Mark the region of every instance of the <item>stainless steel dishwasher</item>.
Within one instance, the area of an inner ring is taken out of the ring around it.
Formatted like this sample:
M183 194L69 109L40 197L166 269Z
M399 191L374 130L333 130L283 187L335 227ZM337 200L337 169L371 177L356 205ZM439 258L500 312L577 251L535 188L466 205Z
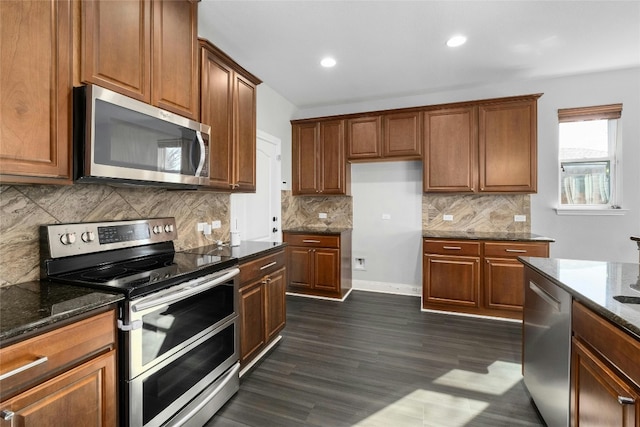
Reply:
M571 305L571 296L564 290L530 268L525 266L525 290L523 344L524 383L539 412L549 427L561 427L569 425L570 392Z

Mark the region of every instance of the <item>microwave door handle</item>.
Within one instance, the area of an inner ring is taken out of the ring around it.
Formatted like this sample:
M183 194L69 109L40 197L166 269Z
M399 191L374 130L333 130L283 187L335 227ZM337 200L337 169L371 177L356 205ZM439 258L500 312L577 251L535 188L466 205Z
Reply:
M196 131L196 137L199 143L200 149L200 160L195 172L195 176L200 176L201 173L204 166L204 163L206 158L205 154L205 150L206 148L200 131Z

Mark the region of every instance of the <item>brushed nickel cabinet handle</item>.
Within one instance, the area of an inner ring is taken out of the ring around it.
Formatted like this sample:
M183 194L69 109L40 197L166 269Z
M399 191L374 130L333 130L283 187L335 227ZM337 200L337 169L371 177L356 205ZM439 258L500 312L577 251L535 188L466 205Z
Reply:
M628 405L633 404L635 403L635 399L630 397L622 396L618 396L617 401L622 405Z
M443 246L443 249L452 250L461 250L462 248L458 246Z
M21 366L13 370L0 375L0 381L11 377L17 374L42 364L48 361L48 356L43 356L38 358L38 359L34 361Z
M512 249L505 249L506 252L513 253L526 253L527 251L528 250Z
M305 239L304 241L303 239L303 243L320 243L320 241L318 240L309 240Z
M15 414L13 411L7 410L3 410L1 411L0 412L0 419L7 421L11 421L13 418Z
M275 262L272 262L268 264L261 267L260 266L260 270L263 270L273 266L277 264L277 261L273 261Z

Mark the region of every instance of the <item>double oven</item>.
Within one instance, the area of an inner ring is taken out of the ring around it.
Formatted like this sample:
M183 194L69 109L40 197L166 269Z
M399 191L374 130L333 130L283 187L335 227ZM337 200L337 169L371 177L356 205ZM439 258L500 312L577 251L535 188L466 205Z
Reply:
M41 227L41 277L50 281L89 287L125 295L118 312L120 426L143 427L168 426L202 426L239 389L239 368L237 311L238 307L237 276L239 272L235 258L175 252L173 242L177 236L175 218L157 218L143 220L49 225Z

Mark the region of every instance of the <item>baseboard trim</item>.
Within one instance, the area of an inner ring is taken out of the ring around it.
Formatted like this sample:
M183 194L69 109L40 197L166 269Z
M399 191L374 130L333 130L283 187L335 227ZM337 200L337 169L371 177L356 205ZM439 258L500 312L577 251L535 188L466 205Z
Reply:
M240 378L246 373L252 369L254 365L258 362L283 338L280 334L248 364L240 371L239 376Z
M302 297L316 299L333 301L344 302L350 294L353 289L354 288L350 288L345 294L342 298L336 298L320 296L291 292L286 292L286 295Z
M409 284L394 283L363 280L352 280L352 288L356 290L399 295L414 296L418 297L421 296L421 286Z
M427 309L421 308L421 312L426 312L439 314L452 315L463 317L468 317L485 319L502 321L514 323L522 323L522 320L493 316L482 315L466 313L456 312L451 311L437 310Z

